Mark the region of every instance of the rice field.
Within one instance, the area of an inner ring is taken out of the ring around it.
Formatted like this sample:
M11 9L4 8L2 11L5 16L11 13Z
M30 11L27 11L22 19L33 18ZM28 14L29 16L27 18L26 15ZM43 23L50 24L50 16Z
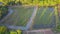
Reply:
M33 29L37 29L44 28L42 29L47 28L54 28L56 25L56 20L54 12L54 7L40 7L38 10L35 18L34 21Z
M33 24L32 28L34 29L38 29L43 28L43 29L48 28L55 28L56 26L56 18L54 10L54 7L39 7L36 14L35 18L33 19L33 23L31 24ZM11 8L13 9L13 14L7 18L4 22L4 24L16 26L26 26L29 20L30 20L30 16L31 17L34 10L34 7L17 7L19 8L16 7Z
M33 12L33 9L35 8L31 7L26 7L28 8L24 7L15 7L11 8L13 9L13 14L6 19L8 20L5 20L4 24L16 26L26 26L26 25L30 18Z

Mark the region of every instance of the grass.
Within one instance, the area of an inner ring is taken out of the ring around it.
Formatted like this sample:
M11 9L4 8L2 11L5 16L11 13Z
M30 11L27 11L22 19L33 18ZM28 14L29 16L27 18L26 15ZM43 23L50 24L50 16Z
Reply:
M34 27L35 28L50 28L55 27L55 19L54 12L54 8L52 7L47 8L49 7L42 7L38 9L36 16L34 20L34 24L35 22Z

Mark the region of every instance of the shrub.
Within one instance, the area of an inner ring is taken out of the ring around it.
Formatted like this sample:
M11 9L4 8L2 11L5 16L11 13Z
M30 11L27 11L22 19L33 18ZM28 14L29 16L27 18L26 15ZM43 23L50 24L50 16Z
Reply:
M21 5L23 4L19 1L15 4L17 5Z
M4 34L7 29L5 26L0 26L0 34Z
M8 11L8 10L7 6L0 6L0 20L5 16L7 15Z
M15 5L15 1L11 1L6 4L10 6Z

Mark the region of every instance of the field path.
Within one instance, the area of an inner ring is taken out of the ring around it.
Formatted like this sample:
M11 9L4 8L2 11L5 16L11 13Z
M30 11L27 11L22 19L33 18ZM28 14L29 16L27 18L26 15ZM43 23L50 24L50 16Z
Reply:
M34 10L31 17L29 18L31 19L27 22L26 29L30 29L28 28L32 27L33 23L33 21L37 13L38 7L39 6L35 6L34 9Z

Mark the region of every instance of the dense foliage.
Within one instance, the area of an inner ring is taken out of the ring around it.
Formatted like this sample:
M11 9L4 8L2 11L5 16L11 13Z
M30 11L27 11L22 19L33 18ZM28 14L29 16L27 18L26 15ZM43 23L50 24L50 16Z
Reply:
M0 24L0 34L22 34L22 31L20 29L14 30L15 29L11 30L13 29L9 29L5 26L1 26Z
M8 5L8 4L12 5L17 4L28 5L40 5L38 6L47 5L45 6L51 5L55 5L60 3L60 0L53 0L55 1L51 0L46 1L48 0L5 0L7 1L3 0L1 1L0 2L3 2L5 4L3 5Z
M13 1L9 2L8 1L7 5L15 5L15 2Z
M4 26L0 26L0 34L5 34L5 33L7 30L8 29Z
M7 15L8 11L8 10L7 6L0 6L0 20L5 16Z

